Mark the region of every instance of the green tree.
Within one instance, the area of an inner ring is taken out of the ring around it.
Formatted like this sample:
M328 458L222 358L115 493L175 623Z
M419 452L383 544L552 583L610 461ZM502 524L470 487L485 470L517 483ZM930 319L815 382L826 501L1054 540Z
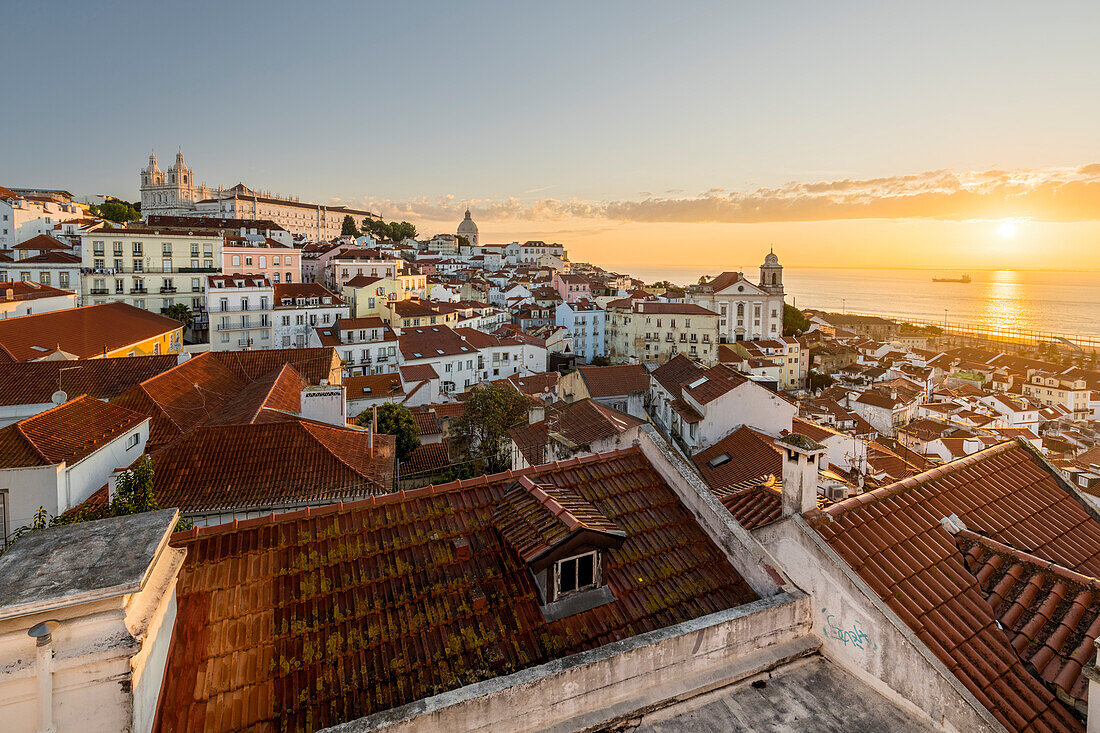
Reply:
M611 365L611 361L609 357L605 356L596 356L591 359L589 363L593 366L607 366Z
M820 389L823 390L835 383L835 380L829 375L811 371L808 376L809 388L810 390L815 392Z
M341 235L344 236L349 235L355 237L361 236L361 233L358 227L356 227L355 222L351 215L346 215L343 221Z
M166 308L164 314L168 317L181 323L186 325L191 322L193 315L189 307L183 303L174 303Z
M486 462L486 472L493 472L505 470L510 467L510 458L505 450L509 439L507 431L526 421L529 404L529 398L510 387L497 383L482 383L474 388L465 404L464 413L452 423L452 432L460 449L468 459L483 458Z
M809 329L810 325L810 321L804 316L800 310L789 304L784 304L783 319L783 336L792 336L798 333L803 333Z
M92 213L102 218L115 222L122 223L141 219L141 214L135 207L123 201L111 199L100 205L91 207Z
M397 456L400 461L406 460L409 454L420 445L419 428L410 410L404 406L394 403L385 403L378 408L377 413L378 418L377 429L379 433L394 435L396 444ZM367 427L372 419L372 411L361 412L356 419L356 424L362 427Z
M365 218L363 222L363 231L369 233L377 239L399 242L407 238L414 238L418 235L415 226L408 222L387 222Z

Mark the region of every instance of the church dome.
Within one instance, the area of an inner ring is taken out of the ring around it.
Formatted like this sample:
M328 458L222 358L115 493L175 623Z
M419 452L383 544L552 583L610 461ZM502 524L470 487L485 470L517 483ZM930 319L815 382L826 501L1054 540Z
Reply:
M765 258L764 265L767 266L779 266L779 261L777 255L774 254L774 252L770 252Z
M458 225L457 232L458 236L463 236L473 242L478 233L478 229L476 225L472 220L470 211L467 209L465 213L465 219Z

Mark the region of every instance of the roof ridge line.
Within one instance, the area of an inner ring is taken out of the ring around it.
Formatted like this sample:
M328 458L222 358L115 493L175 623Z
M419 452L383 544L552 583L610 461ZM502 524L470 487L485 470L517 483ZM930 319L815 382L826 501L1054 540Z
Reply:
M438 485L432 484L421 489L430 488L432 496L446 493L458 489L526 476L535 472L535 466L517 470L513 469L470 479L460 479ZM339 506L337 512L351 511L369 505L396 503L404 499L398 491L385 494L379 494L348 502L344 501L336 502ZM295 521L304 515L303 510L278 514L274 512L258 517L239 521L238 527L249 527L270 524L276 525L286 521ZM233 531L232 523L195 527L190 530L174 533L171 537L185 540ZM630 446L603 453L597 453L573 459L577 463L569 463L570 466L583 464L642 452L640 447ZM555 464L543 464L549 468Z
M825 513L835 518L846 512L867 504L872 504L926 482L971 466L992 455L1007 451L1017 444L1015 440L1006 440L972 454L904 478L882 487L848 498L826 509Z
M970 529L966 528L957 531L956 536L987 546L992 552L1009 555L1019 560L1033 564L1061 576L1065 579L1088 587L1094 590L1100 590L1100 578L1081 573L1061 564L1022 550Z

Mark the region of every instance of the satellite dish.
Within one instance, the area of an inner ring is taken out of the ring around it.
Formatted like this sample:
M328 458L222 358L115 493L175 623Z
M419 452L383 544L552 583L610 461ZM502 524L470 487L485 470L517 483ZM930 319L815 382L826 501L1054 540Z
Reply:
M51 397L51 402L56 405L61 405L67 401L67 393L61 390L57 390Z

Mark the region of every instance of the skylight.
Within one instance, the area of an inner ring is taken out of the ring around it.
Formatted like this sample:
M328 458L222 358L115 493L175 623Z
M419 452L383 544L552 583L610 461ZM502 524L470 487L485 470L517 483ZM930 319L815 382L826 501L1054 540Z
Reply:
M731 460L731 456L727 453L724 453L711 459L707 463L711 468L715 468L729 462Z
M709 379L705 376L703 376L690 383L688 386L689 389L694 389L706 383Z
M419 358L423 357L422 356L422 354L418 352L414 352L414 357Z

